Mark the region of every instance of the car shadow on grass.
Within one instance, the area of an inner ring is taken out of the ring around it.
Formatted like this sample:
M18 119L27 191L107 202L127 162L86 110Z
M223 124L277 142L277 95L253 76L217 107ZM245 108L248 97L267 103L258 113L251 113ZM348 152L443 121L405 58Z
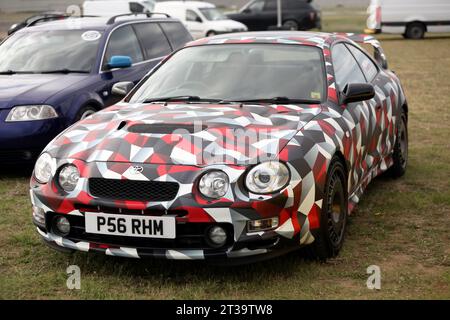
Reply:
M0 181L3 179L9 179L26 178L30 178L32 174L33 170L33 165L29 164L22 165L16 164L18 165L7 165L0 169Z
M319 265L322 263L307 260L301 251L295 251L269 260L257 262L251 264L229 265L222 265L212 264L202 260L193 261L171 260L144 258L140 260L112 257L104 256L100 254L93 254L75 253L68 259L71 263L79 266L83 274L87 276L94 276L98 275L130 278L135 278L138 282L142 280L164 282L169 281L175 284L180 282L184 283L192 281L213 281L240 282L252 282L257 281L261 277L274 277L293 272L301 265L307 265L313 263Z

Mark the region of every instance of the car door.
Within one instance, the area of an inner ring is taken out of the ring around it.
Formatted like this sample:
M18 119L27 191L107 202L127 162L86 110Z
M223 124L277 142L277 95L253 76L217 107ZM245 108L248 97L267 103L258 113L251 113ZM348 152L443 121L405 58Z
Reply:
M101 75L104 85L99 93L103 99L106 106L113 104L120 100L122 97L117 97L111 94L111 90L113 85L118 82L133 82L135 85L151 68L151 66L157 63L147 59L135 32L132 25L125 25L118 28L112 32L107 43L104 55L102 60ZM129 56L132 61L132 67L121 69L108 69L108 63L112 56Z
M203 20L199 15L198 13L193 10L187 8L186 13L186 20L185 18L187 28L191 33L194 38L197 39L201 38L205 36L208 30L204 30L204 25Z
M259 30L267 30L272 26L276 26L278 22L278 9L277 0L265 0L264 7L261 13L260 18L259 24L260 24Z
M235 19L240 22L246 25L249 31L258 31L265 30L261 21L261 17L265 4L265 0L255 0L246 7L238 14L234 15L230 15L230 19Z
M388 132L393 129L392 115L392 111L395 106L393 103L397 103L397 99L391 99L389 95L393 92L386 88L386 84L390 83L391 79L362 51L358 48L350 44L346 44L347 47L351 52L357 61L366 78L367 82L372 84L378 94L375 98L375 109L377 132L374 137L375 138L374 145L370 146L374 156L376 156L376 163L388 155L392 150L394 143L394 135Z
M380 134L379 124L377 120L377 115L379 107L375 98L367 101L351 103L341 106L344 111L343 116L349 125L351 139L353 143L350 151L352 160L349 180L351 191L355 190L354 189L376 164L379 154L377 151L377 146ZM343 43L337 43L332 48L332 57L337 89L341 93L349 83L366 83L367 80L357 61L347 46Z

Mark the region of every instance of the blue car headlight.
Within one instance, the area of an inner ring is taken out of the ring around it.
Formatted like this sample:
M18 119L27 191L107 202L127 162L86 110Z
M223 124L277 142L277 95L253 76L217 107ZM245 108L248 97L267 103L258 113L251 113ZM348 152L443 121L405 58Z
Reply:
M12 109L9 113L6 119L6 122L11 122L30 121L50 119L59 117L58 115L53 107L49 105L28 105L26 106L17 106Z

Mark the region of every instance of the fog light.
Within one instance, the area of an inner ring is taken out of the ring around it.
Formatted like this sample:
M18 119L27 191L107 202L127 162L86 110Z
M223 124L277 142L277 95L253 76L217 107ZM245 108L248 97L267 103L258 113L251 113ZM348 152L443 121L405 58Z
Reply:
M275 217L271 218L265 219L250 221L248 221L247 226L248 233L249 232L257 232L269 230L278 227L279 221L278 217Z
M214 226L208 230L208 234L207 234L210 244L214 247L219 247L223 246L226 242L227 240L227 236L226 232L222 227L218 226Z
M59 235L63 236L67 236L70 232L70 228L71 228L69 220L66 217L60 216L56 218L55 222L55 226L57 231Z
M39 226L44 227L45 227L45 213L44 209L34 206L33 207L33 218L34 220Z

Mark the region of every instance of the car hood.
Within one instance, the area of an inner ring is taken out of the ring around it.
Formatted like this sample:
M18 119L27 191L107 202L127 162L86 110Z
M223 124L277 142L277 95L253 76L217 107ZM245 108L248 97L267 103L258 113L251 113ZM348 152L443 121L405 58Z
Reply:
M300 129L321 111L321 105L222 105L200 104L120 104L104 110L76 124L64 132L46 147L46 151L56 158L63 159L77 159L89 162L116 162L189 165L231 164L242 165L253 163L262 159L267 160L278 157L279 153Z
M225 19L227 20L208 21L209 24L217 30L222 30L229 31L226 29L243 29L247 30L247 27L243 24L237 21L229 19Z
M15 105L34 104L44 103L52 96L64 89L73 85L78 82L82 81L88 76L84 74L71 74L67 75L55 74L17 74L15 75L0 75L0 109L10 108Z

